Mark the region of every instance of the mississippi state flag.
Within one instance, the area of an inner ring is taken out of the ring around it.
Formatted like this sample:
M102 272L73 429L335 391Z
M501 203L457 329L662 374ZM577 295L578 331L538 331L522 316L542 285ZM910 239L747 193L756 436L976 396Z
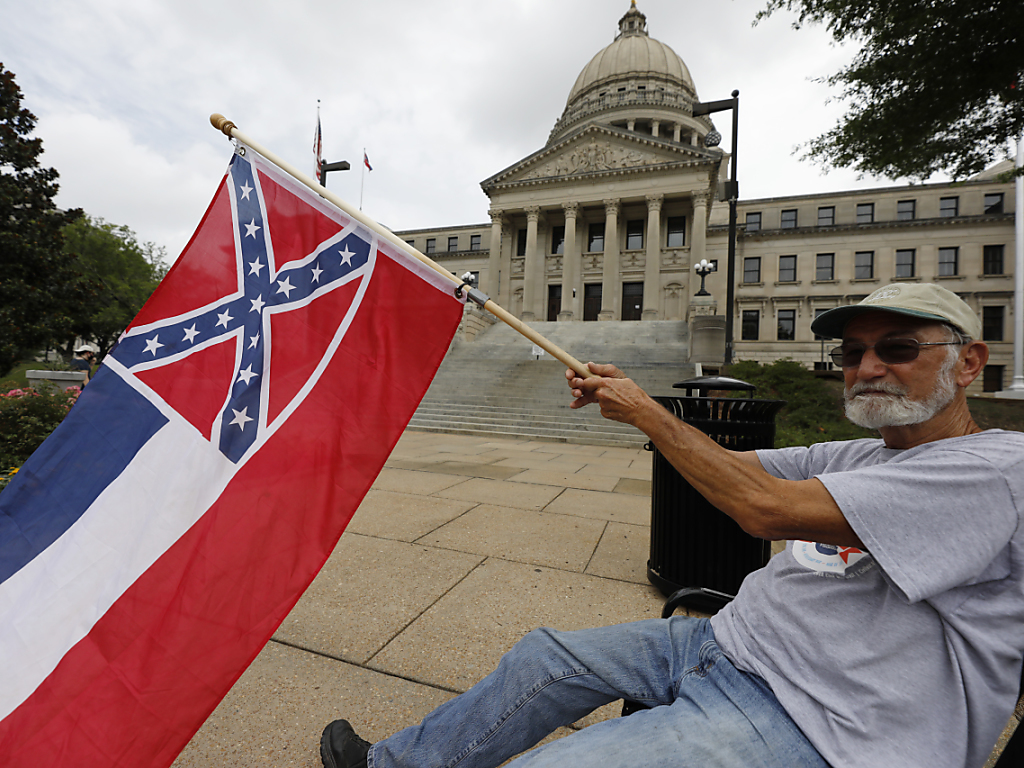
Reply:
M185 250L67 417L0 495L0 766L97 768L168 766L276 630L325 561L407 424L448 348L463 309L451 283L353 221L244 146L239 146L200 226Z

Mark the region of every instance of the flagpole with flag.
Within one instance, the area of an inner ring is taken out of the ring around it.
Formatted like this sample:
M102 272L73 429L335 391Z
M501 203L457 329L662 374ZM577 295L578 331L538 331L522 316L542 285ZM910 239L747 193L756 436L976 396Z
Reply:
M318 98L317 107L317 116L316 127L313 145L313 151L315 159L315 177L318 183L323 183L322 141L320 114L320 101Z
M237 141L229 165L194 235L62 423L24 465L0 496L0 750L3 768L167 768L258 654L323 566L429 387L470 299L521 331L529 330L486 297L240 133L230 121L213 115L212 123ZM524 334L584 376L590 371L539 335Z

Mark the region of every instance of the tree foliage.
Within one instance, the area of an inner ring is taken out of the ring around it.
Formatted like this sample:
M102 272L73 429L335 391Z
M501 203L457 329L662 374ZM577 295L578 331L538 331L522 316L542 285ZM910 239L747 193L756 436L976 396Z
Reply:
M849 109L836 126L807 144L807 156L829 167L851 167L873 175L924 179L939 171L963 179L1007 155L1008 143L1024 135L1024 48L1019 37L1024 26L1024 4L1019 0L768 0L766 9L757 15L758 21L783 8L799 13L795 28L805 23L823 23L836 41L863 44L852 63L825 80L840 89Z
M43 149L41 139L30 138L36 123L35 115L21 107L22 94L11 72L0 65L0 376L10 370L25 351L33 351L68 335L83 306L86 288L77 278L72 259L62 249L62 228L82 215L80 211L59 212L53 201L57 191L57 171L41 167L38 158Z
M103 357L144 304L167 271L162 262L164 251L150 242L140 243L130 228L109 223L100 218L86 216L64 227L64 250L76 257L76 266L89 296L86 312L74 328L76 335L96 341L100 349L99 358Z
M842 389L837 383L817 378L814 373L795 361L784 359L765 365L750 361L741 361L729 366L728 375L755 385L755 397L759 399L779 399L787 402L777 415L775 447L804 446L821 442L879 436L875 431L863 429L849 422L843 414Z

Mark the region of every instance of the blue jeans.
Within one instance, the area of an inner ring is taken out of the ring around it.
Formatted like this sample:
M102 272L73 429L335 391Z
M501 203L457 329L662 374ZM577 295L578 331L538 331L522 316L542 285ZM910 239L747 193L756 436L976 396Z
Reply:
M368 756L368 768L491 768L534 745L557 728L571 724L600 706L625 697L653 706L631 716L600 722L532 751L514 762L516 768L564 768L568 766L658 766L828 768L825 762L786 713L761 678L737 670L721 653L708 620L676 617L573 632L561 632L544 628L529 633L503 657L496 670L463 694L438 707L418 724L373 745Z

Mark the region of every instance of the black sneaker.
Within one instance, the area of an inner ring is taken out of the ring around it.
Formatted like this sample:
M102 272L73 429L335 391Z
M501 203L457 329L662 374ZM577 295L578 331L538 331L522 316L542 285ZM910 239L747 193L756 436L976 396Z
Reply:
M320 754L324 768L365 768L367 764L367 756L371 743L357 736L352 727L346 720L335 720L326 726L322 734L320 742Z

